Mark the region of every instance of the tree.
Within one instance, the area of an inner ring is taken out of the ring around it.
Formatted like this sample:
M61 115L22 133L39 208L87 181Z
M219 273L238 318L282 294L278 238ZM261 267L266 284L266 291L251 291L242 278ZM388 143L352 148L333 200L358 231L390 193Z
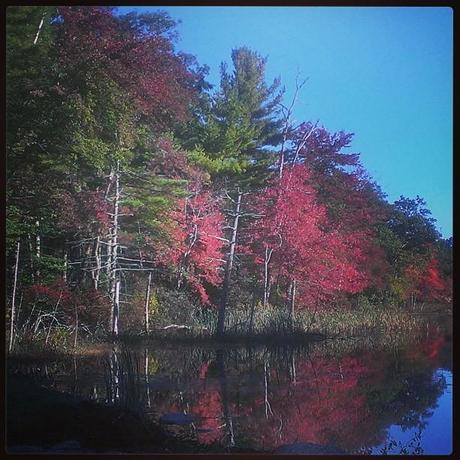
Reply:
M275 160L274 152L270 148L278 145L281 141L281 125L279 105L283 92L279 90L280 81L275 79L269 87L265 82L265 70L267 59L244 47L232 50L233 74L229 73L225 64L221 64L221 73L220 90L213 99L210 110L202 125L199 145L204 152L205 158L200 160L204 163L208 157L216 166L216 174L237 181L240 186L245 182L254 183L263 181L271 172L267 169Z
M188 108L197 90L196 77L187 58L175 52L171 39L174 23L166 14L115 16L111 8L95 7L65 7L53 8L27 7L8 10L8 45L9 73L7 78L8 112L8 238L12 256L13 240L23 239L30 255L30 263L24 273L34 283L47 283L61 276L74 288L105 285L114 299L118 277L114 278L123 250L119 244L127 234L123 230L125 214L133 213L133 199L139 198L151 213L168 211L186 183L172 175L161 177L151 170L147 188L156 190L151 198L141 191L147 182L133 178L146 168L158 152L154 145L160 132L170 128L188 115ZM134 230L127 221L127 233ZM15 27L22 22L31 26ZM107 278L101 275L107 269ZM138 225L133 233L138 234Z
M185 281L199 296L202 303L206 304L211 303L205 285L217 286L221 281L222 256L221 251L223 244L222 231L223 217L220 211L219 201L214 198L208 190L196 190L187 197L178 201L177 207L171 214L173 219L176 223L176 228L174 234L175 241L170 245L167 251L167 258L176 266L177 280L177 286L181 287Z
M369 281L369 289L374 290L382 287L388 272L388 266L382 254L383 250L378 238L377 228L385 223L386 213L385 195L378 186L368 175L360 162L358 152L348 152L354 134L341 131L332 133L317 123L301 123L299 127L290 134L290 148L286 150L285 155L287 164L304 164L311 172L313 185L317 193L318 201L326 208L330 230L334 229L353 240L363 255L358 264L359 270L364 273Z
M315 191L311 183L311 175L305 166L286 167L282 178L273 179L265 191L255 200L257 212L265 217L254 223L252 248L260 264L264 263L264 301L268 302L270 284L272 279L277 279L277 284L284 287L293 321L295 300L304 306L316 306L337 292L359 292L366 286L367 280L364 274L359 271L358 264L363 255L352 234L343 234L337 230L330 230L325 207L318 204Z
M431 211L427 209L425 200L417 195L415 199L412 199L401 196L400 199L395 201L393 205L393 212L388 222L389 228L404 241L407 250L414 250L420 253L426 252L428 248L440 238L440 234L435 227L436 220L431 217Z
M417 297L421 300L433 298L426 289L419 290L421 283L426 283L427 288L431 284L437 285L438 267L437 260L440 236L435 226L435 219L431 218L431 213L426 207L426 203L419 195L413 200L402 196L391 205L387 205L386 218L384 229L380 231L382 243L391 267L391 276L389 282L389 290L400 301L408 302L414 307ZM444 281L445 298L448 298L449 272L444 275ZM438 291L437 300L441 298ZM432 293L436 293L436 288Z
M216 187L224 190L224 202L228 210L226 214L228 234L226 239L228 249L223 280L218 326L218 333L223 335L225 319L225 311L234 263L236 247L243 215L245 215L243 197L248 191L261 186L271 174L270 166L275 163L275 154L269 147L278 145L281 140L281 123L278 104L283 93L278 90L280 80L276 80L268 87L265 82L265 73L266 59L247 48L240 48L232 51L233 73L229 73L226 66L222 63L220 88L202 122L199 137L200 141L192 155L192 160L209 171Z

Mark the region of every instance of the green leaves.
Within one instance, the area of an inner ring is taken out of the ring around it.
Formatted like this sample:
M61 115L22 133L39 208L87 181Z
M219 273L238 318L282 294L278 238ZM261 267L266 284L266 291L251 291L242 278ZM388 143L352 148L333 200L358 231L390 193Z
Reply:
M269 158L270 150L266 147L277 145L281 139L278 106L282 93L278 91L279 81L275 81L269 88L265 82L265 68L266 60L254 52L246 48L239 48L232 51L234 70L233 74L228 73L226 66L222 64L220 89L211 101L209 110L203 114L205 120L198 126L198 141L190 156L191 160L205 168L214 177L219 176L235 182L244 181L249 188L251 183L256 186L271 175Z
M239 175L243 175L252 164L246 159L241 159L233 157L224 153L220 153L215 157L210 157L202 148L198 148L188 153L188 157L192 164L199 166L208 172L213 176L222 175L230 175L234 174Z

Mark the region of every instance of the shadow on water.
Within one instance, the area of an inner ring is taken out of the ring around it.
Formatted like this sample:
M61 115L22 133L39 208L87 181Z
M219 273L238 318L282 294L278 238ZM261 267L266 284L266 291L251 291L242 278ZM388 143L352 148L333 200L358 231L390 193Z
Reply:
M334 341L315 343L304 346L280 346L212 347L167 344L117 345L100 356L64 358L40 362L21 359L9 361L9 372L29 375L42 385L77 398L97 402L103 407L116 407L149 420L174 439L189 441L224 452L237 448L241 451L286 452L311 454L326 453L436 453L424 451L430 444L426 434L433 431L433 421L439 414L438 400L446 395L446 375L451 375L451 349L450 336L435 328L430 328L416 342L378 347L354 341ZM450 446L439 446L442 451ZM392 427L398 427L402 435Z

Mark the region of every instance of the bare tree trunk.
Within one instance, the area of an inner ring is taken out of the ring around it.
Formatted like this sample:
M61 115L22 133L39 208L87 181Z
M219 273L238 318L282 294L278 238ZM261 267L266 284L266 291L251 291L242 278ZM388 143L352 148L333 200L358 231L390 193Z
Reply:
M119 293L120 281L117 272L118 240L118 221L119 213L120 195L119 172L119 162L117 162L117 169L115 175L115 192L114 203L113 222L110 246L111 247L109 263L109 268L110 292L112 304L111 313L111 330L113 335L118 336L119 297Z
M38 219L36 222L37 231L36 236L36 256L37 260L36 277L39 282L40 276L40 272L41 252L41 244L40 227L40 223Z
M152 273L150 272L149 272L148 279L144 309L145 330L146 334L149 334L149 315L150 297L151 281L152 277Z
M68 256L67 247L64 251L64 258L63 256L64 261L63 276L63 280L65 284L67 281L68 260Z
M190 238L190 240L187 251L184 254L179 263L177 282L177 288L180 289L182 285L184 278L184 274L186 271L190 254L194 246L198 240L198 227L195 223L193 233Z
M300 90L306 82L305 80L299 83L297 74L296 81L296 87L293 98L289 107L282 107L284 115L284 120L283 135L280 153L279 177L282 178L285 161L286 144L288 139L288 133L292 128L291 124L291 120L292 112L294 107Z
M15 303L17 283L18 272L19 258L20 247L20 243L18 240L17 245L16 258L14 274L14 278L12 298L11 311L10 327L9 348L10 353L13 349L14 338L15 330Z
M15 314L15 324L16 326L19 322L19 319L21 315L23 299L25 293L21 292L21 296L17 310ZM19 331L25 329L24 328L24 325L23 325L20 330L19 329L15 330L15 333L13 339L13 349L17 339Z
M101 267L100 248L100 236L97 236L94 247L93 253L95 258L96 266L95 270L92 271L92 275L94 287L95 290L98 290L99 280Z
M74 353L73 360L73 364L74 376L73 387L72 392L75 399L77 399L77 397L79 393L78 375L78 371L77 364L76 356Z
M270 287L269 264L273 253L273 249L271 248L266 247L265 250L264 271L264 291L263 306L265 307L268 305L270 288Z
M82 279L84 283L88 277L90 275L92 280L93 278L93 270L90 269L92 264L91 259L91 253L92 255L91 247L90 243L87 244L83 243L81 247L82 247L83 251L83 258L81 266L82 268L81 273L82 271ZM89 269L90 270L90 274L88 274Z
M51 333L52 327L56 319L56 315L62 296L63 292L61 290L59 298L55 306L52 319L49 326L47 335L45 341L45 345L47 345Z
M31 276L32 284L35 284L35 266L33 258L32 235L31 237L31 234L28 234L28 242L29 250L30 262Z
M109 280L109 292L110 290L110 283L112 272L112 267L111 265L113 261L112 257L113 249L112 245L113 243L113 230L112 228L109 232L109 242L106 246L106 257L107 262L106 265L106 273Z
M238 194L234 217L234 222L232 228L232 235L230 243L230 250L228 255L225 269L224 282L223 281L222 295L218 314L217 333L218 336L223 336L225 327L225 316L232 270L233 266L237 236L242 198L242 193L238 188Z
M316 130L317 129L318 121L313 126L308 133L305 133L299 144L296 147L295 153L293 161L293 165L297 162L298 158L299 155L302 149L305 145L307 141Z
M43 25L44 20L46 13L43 13L41 20L39 24L37 32L35 38L33 42L33 45L36 45L37 42Z
M107 276L109 279L109 292L110 290L110 282L111 278L112 268L111 263L112 265L113 241L114 236L113 219L112 221L112 228L110 228L108 238L109 236L109 244L106 245L106 253L107 257L106 270ZM109 201L110 190L114 179L115 174L113 169L110 174L108 183L107 188L105 192L105 199ZM115 217L112 215L112 219Z

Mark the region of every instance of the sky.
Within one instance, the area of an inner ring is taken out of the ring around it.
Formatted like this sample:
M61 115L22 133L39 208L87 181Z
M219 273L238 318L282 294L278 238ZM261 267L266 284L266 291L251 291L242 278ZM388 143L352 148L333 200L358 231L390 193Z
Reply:
M452 236L453 196L453 11L446 7L246 7L155 6L151 7L122 7L118 9L119 15L131 10L164 10L179 23L177 29L180 36L175 49L195 55L200 63L210 66L208 81L217 87L219 83L219 66L223 60L231 65L231 50L245 45L268 58L266 73L268 84L278 75L286 89L285 104L292 100L297 75L309 79L302 89L293 115L297 122L319 120L320 125L333 132L341 130L355 134L349 152L359 152L363 165L393 203L401 195L413 198L418 195L424 198L444 238Z

